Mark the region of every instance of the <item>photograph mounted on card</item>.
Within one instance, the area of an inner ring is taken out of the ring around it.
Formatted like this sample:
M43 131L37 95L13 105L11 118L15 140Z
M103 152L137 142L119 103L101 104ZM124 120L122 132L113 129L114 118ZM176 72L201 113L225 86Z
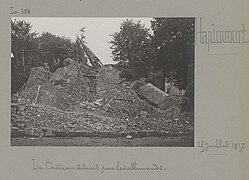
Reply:
M194 147L194 96L195 18L188 17L116 18L65 18L43 17L12 17L11 22L11 146L135 146Z
M195 1L131 0L126 1L116 0L103 1L99 0L42 0L5 1L0 7L1 21L0 31L1 77L0 88L1 92L0 115L1 119L0 132L0 175L5 179L61 179L140 179L167 179L180 180L185 179L244 180L248 179L247 167L249 162L248 145L248 116L248 78L249 70L248 66L249 46L248 2L244 0L238 1L225 0L215 1Z

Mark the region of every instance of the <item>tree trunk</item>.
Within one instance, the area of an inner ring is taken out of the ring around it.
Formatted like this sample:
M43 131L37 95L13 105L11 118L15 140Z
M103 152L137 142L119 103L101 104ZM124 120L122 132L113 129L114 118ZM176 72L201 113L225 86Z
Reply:
M23 69L24 73L25 71L25 66L24 53L24 49L22 49L22 57Z

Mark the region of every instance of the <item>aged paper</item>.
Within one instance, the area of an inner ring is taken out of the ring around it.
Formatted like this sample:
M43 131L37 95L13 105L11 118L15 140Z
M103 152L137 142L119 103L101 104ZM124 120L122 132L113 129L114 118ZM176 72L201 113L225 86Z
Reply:
M249 161L248 144L249 90L248 81L249 71L248 67L249 43L248 3L246 0L234 1L230 0L210 1L188 0L190 1L136 0L123 1L119 0L52 0L35 1L25 0L18 1L12 0L8 1L2 0L0 10L1 14L0 39L1 68L0 95L0 115L1 119L0 132L0 177L11 180L18 179L87 179L180 179L207 179L246 180L249 176L248 171ZM116 147L104 146L59 146L55 145L49 146L16 146L11 145L11 48L11 19L16 17L29 18L105 18L130 18L143 19L156 17L175 18L194 18L195 22L194 79L194 143L183 147L183 145L170 147L147 146L129 147L120 145Z

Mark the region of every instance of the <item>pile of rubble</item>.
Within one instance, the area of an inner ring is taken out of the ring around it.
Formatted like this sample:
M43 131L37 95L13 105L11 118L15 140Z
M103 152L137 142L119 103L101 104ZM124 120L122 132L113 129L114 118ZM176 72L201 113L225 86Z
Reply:
M110 132L115 133L141 131L165 132L168 133L184 133L190 131L187 129L190 125L188 121L183 121L177 118L170 119L160 118L149 118L148 113L144 111L140 111L140 113L144 118L125 119L119 118L115 118L109 117L100 113L94 113L87 111L76 112L72 112L62 111L52 107L48 106L34 105L36 106L27 105L22 113L16 117L12 121L12 125L21 128L19 129L24 129L28 127L39 128L45 129L48 128L61 132L83 131L92 132Z
M67 131L65 132L72 131L109 131L110 128L115 131L124 131L124 127L120 119L117 119L100 116L90 113L84 112L69 112L56 109L49 106L39 105L31 106L33 105L27 105L21 113L19 117L19 121L26 125L21 126L24 128L26 127L43 128L51 128L57 131Z
M142 96L138 92L140 87L147 84L141 83L131 83L123 81L119 78L119 72L110 65L104 66L98 69L81 64L79 64L67 58L64 62L65 66L56 70L53 74L44 67L33 68L28 82L26 88L19 93L19 103L22 107L18 114L12 115L12 126L17 126L21 128L30 127L40 128L44 127L51 128L57 131L90 131L95 132L99 131L110 132L149 131L162 132L177 132L179 133L189 131L189 127L193 126L193 122L189 115L180 113L181 98L175 97L165 97L165 101L159 104L155 104L148 98Z

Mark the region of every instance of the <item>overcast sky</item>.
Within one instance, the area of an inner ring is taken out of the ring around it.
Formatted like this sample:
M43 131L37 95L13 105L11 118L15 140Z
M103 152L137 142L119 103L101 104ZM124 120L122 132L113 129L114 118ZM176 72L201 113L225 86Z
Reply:
M56 18L38 17L40 18L35 17L29 18L22 17L20 18L12 18L13 21L15 19L20 20L24 20L29 22L33 25L32 27L32 31L36 31L40 34L43 32L48 32L54 34L58 36L63 36L72 40L75 41L76 35L80 35L80 29L84 26L86 31L85 33L87 45L102 62L104 64L108 64L113 63L111 55L110 43L112 37L109 35L120 31L120 25L124 19L132 19L128 17L126 18L66 18ZM140 20L143 25L144 23L147 28L150 28L150 22L153 18L131 18L136 21Z

